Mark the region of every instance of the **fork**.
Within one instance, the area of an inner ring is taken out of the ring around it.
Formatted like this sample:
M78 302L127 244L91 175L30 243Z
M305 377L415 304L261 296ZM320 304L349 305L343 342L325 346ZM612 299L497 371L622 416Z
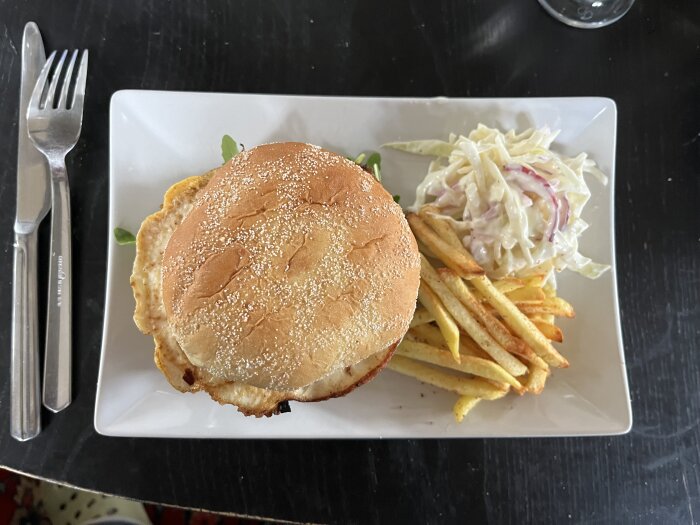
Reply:
M43 392L43 403L50 411L59 412L71 403L71 242L70 199L65 157L75 147L81 131L88 62L87 50L83 51L77 71L72 97L69 97L74 71L78 56L78 50L73 51L64 73L63 68L68 54L67 50L62 53L53 73L52 66L57 55L55 50L47 60L37 80L27 111L27 131L35 146L47 159L51 174L51 193L52 205L49 278ZM62 82L59 94L57 90L60 78Z

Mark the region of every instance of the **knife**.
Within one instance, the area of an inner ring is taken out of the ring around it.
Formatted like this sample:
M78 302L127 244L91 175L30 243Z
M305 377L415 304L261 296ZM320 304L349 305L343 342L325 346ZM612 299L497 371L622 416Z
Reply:
M22 44L21 82L18 127L17 190L17 202L15 225L12 326L11 389L11 434L16 440L25 441L36 436L40 431L39 363L37 267L37 238L38 226L49 210L50 202L50 191L48 170L43 155L36 150L28 135L26 124L27 107L40 72L45 62L45 53L40 32L35 22L28 22L24 29Z

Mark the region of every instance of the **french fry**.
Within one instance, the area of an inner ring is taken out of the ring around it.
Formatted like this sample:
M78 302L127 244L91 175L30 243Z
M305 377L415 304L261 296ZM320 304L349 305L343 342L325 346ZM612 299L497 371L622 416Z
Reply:
M460 341L460 351L462 354L473 355L479 357L490 357L487 353L482 350L469 336L462 331ZM525 343L520 349L523 350L522 354L516 354L536 366L543 368L548 369L549 365ZM489 313L495 313L495 311L489 304L488 309Z
M541 368L532 366L526 382L526 387L529 392L535 394L539 394L543 391L545 384L547 378L549 374L549 371Z
M541 323L553 324L555 320L555 316L548 314L534 314L527 317L534 323L540 322Z
M440 300L427 283L421 281L418 294L418 298L420 302L434 317L445 339L447 346L452 354L455 361L460 362L459 345L459 330L456 324Z
M469 396L460 396L455 404L453 408L453 414L456 422L460 423L468 413L470 411L477 405L480 400L480 398Z
M507 393L508 389L507 385L499 387L486 380L478 378L469 378L442 371L414 360L396 354L387 364L388 368L404 375L410 376L421 381L458 394L486 399L497 399Z
M425 362L488 379L501 383L507 383L519 393L524 393L523 385L499 365L490 360L469 356L462 356L461 363L455 363L450 354L444 349L418 342L404 339L397 348L396 353L409 358Z
M483 276L474 278L470 281L483 295L487 297L489 302L503 318L507 325L522 339L548 364L555 367L568 367L568 361L553 347L549 341L523 313L504 295L495 288L487 277ZM421 274L424 272L421 265Z
M423 243L419 240L417 240L417 243L420 253L422 253L428 257L434 259L438 259L437 255L436 255Z
M443 336L438 328L430 324L415 326L409 330L406 338L431 345L432 346L449 350ZM488 360L493 359L485 352L465 333L460 333L460 353L463 355L477 357Z
M527 286L529 287L523 287L504 294L512 301L521 303L536 302L543 302L546 298L545 292L540 288L533 287Z
M554 315L554 316L571 318L575 317L575 312L572 306L564 300L558 297L550 297L539 303L523 303L517 302L515 303L521 312L527 316L540 315Z
M485 309L474 297L463 280L448 268L441 268L437 270L440 277L450 290L486 329L497 342L505 349L509 352L523 357L528 354L526 345L519 339L513 336L507 328L492 314Z
M543 335L552 341L559 342L559 343L563 342L563 333L560 328L553 324L533 320L533 323Z
M418 326L419 325L429 323L435 320L435 317L424 307L418 307L415 311L412 319L410 323L410 327Z
M443 282L436 271L424 256L421 256L421 276L422 282L426 282L440 299L457 324L469 334L479 346L507 371L514 376L522 375L527 371L526 366L501 346L477 321Z
M575 317L575 311L572 305L565 300L560 297L554 296L545 299L544 304L547 305L552 305L560 308L567 313L566 317Z
M484 358L482 359L493 360L493 358L486 352L467 334L462 332L460 339L460 354Z
M536 321L550 324L554 323L555 317L574 318L576 313L563 306L546 301L538 302L518 301L513 303L524 315L534 322ZM487 312L497 316L502 317L496 309L489 304L482 303Z
M520 279L509 277L507 277L493 282L494 286L503 294L507 294L514 291L519 289L525 286L525 282Z
M420 216L411 213L407 215L407 219L412 230L416 237L432 251L444 264L457 272L460 276L469 278L477 275L481 275L485 272L473 259L462 246L462 250L457 250L441 237L431 228L426 224ZM447 225L450 230L454 235L454 231Z
M459 251L463 250L466 251L457 233L447 221L447 220L440 218L440 213L438 209L431 205L423 205L418 213L421 218L445 241L454 249ZM473 259L468 251L467 253L467 257Z
M546 271L545 273L533 275L525 279L526 286L531 287L543 287L547 275Z
M425 325L420 325L410 328L406 336L409 339L428 344L437 347L442 348L449 351L447 344L439 328L431 324L423 324ZM462 334L460 334L460 345L463 338Z

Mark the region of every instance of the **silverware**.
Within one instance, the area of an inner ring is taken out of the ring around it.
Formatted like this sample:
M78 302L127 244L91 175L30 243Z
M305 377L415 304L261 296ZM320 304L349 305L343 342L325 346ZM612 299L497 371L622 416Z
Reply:
M26 111L40 71L45 62L45 55L41 35L36 23L30 22L25 25L22 43L22 64L20 98L17 173L17 205L14 229L15 234L14 253L12 325L11 390L11 434L16 440L24 441L35 437L41 431L40 418L39 385L37 274L37 228L49 209L48 171L44 159L29 140L26 123Z
M65 161L65 157L77 143L81 130L88 61L87 50L83 51L75 78L73 97L68 96L73 81L74 71L79 52L74 49L64 73L64 66L68 52L62 53L56 67L52 68L56 55L55 51L50 55L37 80L27 111L27 126L30 137L36 147L47 159L51 174L51 199L52 207L50 260L43 393L43 405L55 412L61 411L71 403L71 236L69 187ZM59 79L63 79L59 90Z

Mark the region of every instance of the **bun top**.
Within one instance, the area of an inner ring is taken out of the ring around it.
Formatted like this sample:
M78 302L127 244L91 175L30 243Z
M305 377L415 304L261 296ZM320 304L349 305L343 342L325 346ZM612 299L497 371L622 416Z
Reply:
M192 209L172 235L163 254L162 291L167 320L189 361L223 382L238 382L273 390L288 390L306 386L342 367L351 366L397 342L407 330L414 310L419 282L420 259L416 243L401 209L386 190L369 174L344 157L312 145L297 143L267 144L241 153L216 171L207 186L198 193Z

